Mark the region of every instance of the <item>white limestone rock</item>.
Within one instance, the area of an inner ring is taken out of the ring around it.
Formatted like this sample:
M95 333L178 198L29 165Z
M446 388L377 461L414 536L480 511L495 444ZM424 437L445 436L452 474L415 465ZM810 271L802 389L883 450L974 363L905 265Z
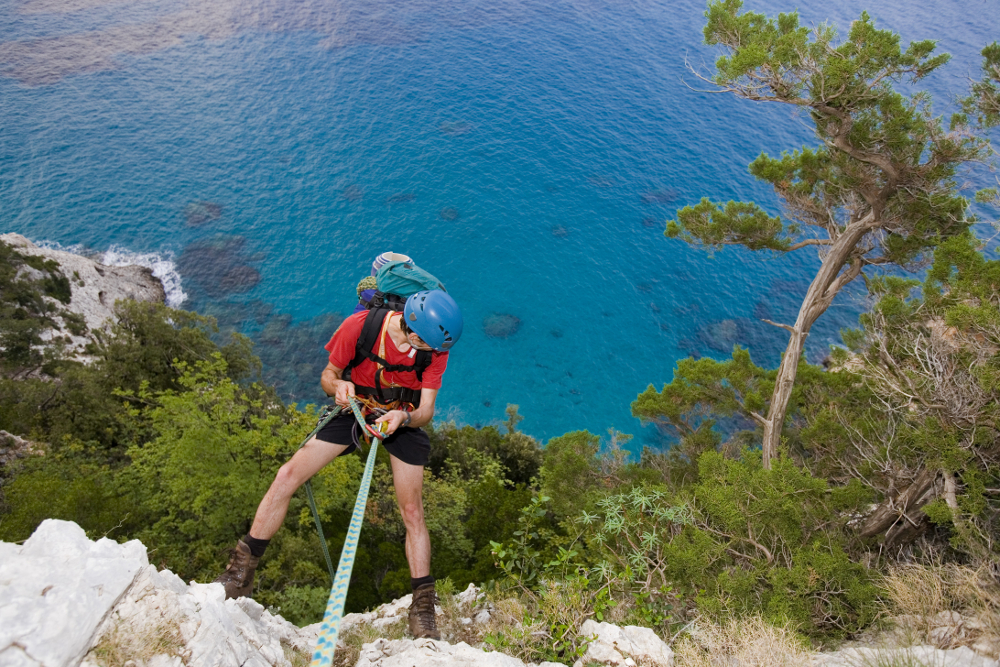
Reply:
M12 246L22 255L33 255L56 261L60 266L60 270L70 282L72 299L65 309L83 316L88 328L92 330L101 330L109 319L113 319L113 308L116 300L129 299L138 301L164 303L166 295L163 285L159 279L153 276L152 270L141 266L107 266L88 258L68 252L40 247L19 234L9 233L0 235L0 240ZM56 314L55 318L62 331L48 331L42 336L43 340L50 340L54 335L69 336L72 341L70 346L78 356L83 356L83 349L91 339L89 335L81 336L72 335L65 327L61 317ZM45 298L61 309L64 305L46 296ZM40 273L30 267L25 267L25 273Z
M609 623L599 622L591 619L584 622L580 631L582 637L594 637L582 659L582 663L597 662L608 665L619 665L630 667L636 663L661 667L671 667L673 663L673 650L650 629L638 626L626 626L622 628Z
M383 604L376 609L375 613L377 618L383 618L404 615L408 612L412 599L412 594L409 594L390 603Z
M310 655L318 634L319 624L302 630L248 598L226 601L222 584L186 584L169 570L159 571L148 563L145 547L137 540L122 545L106 538L92 543L80 527L71 522L46 520L23 546L0 542L0 664L4 666L59 667L68 666L95 667L97 658L87 653L102 640L135 651L137 667L289 667L285 648ZM149 655L150 646L169 645L169 652Z
M453 645L444 642L427 639L411 640L406 639L390 641L385 639L380 639L369 644L364 644L356 667L524 667L524 663L517 659L501 653L487 652L471 647L463 642Z
M903 648L850 648L830 654L819 654L813 662L813 667L855 667L859 665L905 664L924 665L932 665L936 667L1000 667L997 661L977 654L966 646L955 649L941 649L931 646L914 646Z
M470 583L468 587L462 592L456 595L456 600L458 604L464 607L471 607L477 603L481 595L481 592L474 584Z
M92 644L99 627L142 569L148 565L145 547L137 540L121 545L107 538L92 543L75 523L50 519L43 522L22 546L0 542L0 664L54 667L78 664Z

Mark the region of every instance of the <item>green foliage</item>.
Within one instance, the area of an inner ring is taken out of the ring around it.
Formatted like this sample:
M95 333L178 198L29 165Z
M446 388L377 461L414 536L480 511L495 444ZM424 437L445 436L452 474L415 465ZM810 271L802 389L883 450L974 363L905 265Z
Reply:
M945 239L965 234L972 220L960 190L960 169L991 157L990 143L979 127L948 132L940 118L933 116L929 94L918 91L909 96L896 91L897 84L913 85L948 62L948 55L934 55L935 42L928 40L902 45L898 34L878 28L864 11L842 40L832 26L823 23L811 30L801 26L796 12L772 17L744 10L742 0L710 0L706 11L705 42L721 51L712 77L700 77L722 90L751 101L779 102L807 112L815 130L816 145L785 151L779 158L761 154L748 167L754 177L771 185L782 204L783 218L774 217L753 202L716 203L706 199L677 211L677 218L668 222L666 236L713 248L734 244L757 250L788 252L816 246L822 261L801 304L795 323L781 325L791 333L784 359L768 402L752 393L743 408L760 427L765 467L780 449L805 337L839 292L871 265L912 266ZM703 448L711 443L691 433L690 438ZM662 406L654 414L667 414Z
M598 452L600 448L600 439L586 431L575 431L552 439L547 443L544 453L544 460L540 473L542 494L551 499L551 508L557 517L564 518L576 513L578 509L587 505L588 499L595 497L595 492L602 488L599 472Z
M17 375L39 369L58 349L47 353L42 347L43 334L60 330L56 319L63 309L51 300L66 304L71 300L71 290L68 280L59 270L56 262L32 255L21 254L8 244L0 241L0 347L3 351L0 361L0 369L3 373Z
M747 451L740 461L727 459L712 451L702 456L700 480L693 490L700 516L699 527L720 538L726 555L714 568L714 581L705 582L705 591L699 595L698 604L706 612L743 614L760 612L775 624L794 620L806 634L854 632L874 619L876 590L868 570L848 557L848 542L843 531L844 517L867 503L871 499L858 481L837 489L796 466L788 459L778 459L771 470L764 470L757 455Z
M28 538L40 522L47 518L56 518L75 522L86 529L90 537L94 539L108 534L116 538L123 535L122 526L132 518L135 509L121 493L113 471L108 466L96 463L91 451L79 443L72 443L62 451L26 458L2 489L7 511L0 515L0 541L20 542Z
M251 344L246 337L234 333L229 343L219 348L210 337L216 330L214 320L194 313L171 309L161 304L126 301L116 303L114 310L116 320L108 335L95 331L99 344L95 351L101 371L107 384L112 387L137 391L144 381L152 391L180 387L179 380L189 365L209 360L217 353L225 363L227 377L243 383L260 377L260 362L252 355Z
M982 65L983 75L982 80L973 83L970 96L962 100L963 111L976 118L980 125L987 128L1000 125L1000 42L993 42L981 51L984 60Z
M289 621L301 627L313 623L317 618L321 618L330 594L329 588L320 586L288 586L273 597L269 607Z
M845 525L848 517L869 503L872 495L858 481L834 487L783 457L769 471L763 468L759 454L747 450L736 460L710 450L700 455L698 482L681 489L642 484L604 493L595 504L596 511L582 510L573 521L557 526L551 522L549 498L536 496L523 511L512 538L492 546L504 575L500 590L517 590L526 609L537 609L538 601L551 581L573 582L579 594L589 596L592 616L611 614L619 622L644 624L667 637L688 621L694 609L715 618L761 614L773 623L796 622L804 633L816 636L844 636L870 624L876 613L876 588L868 569L850 558L857 547Z
M536 440L512 428L504 435L495 427L474 428L470 426L457 427L454 423L445 423L427 428L431 441L431 456L429 466L436 475L443 475L450 465L460 477L468 478L481 475L489 461L496 460L501 464L503 476L513 484L529 484L537 474L542 460L542 449ZM515 416L517 406L513 406Z
M1000 335L1000 304L995 287L1000 283L1000 262L985 259L975 238L967 234L942 242L920 291L915 282L892 278L869 280L869 289L875 301L871 311L861 317L863 329L856 333L858 354L850 374L868 400L840 403L838 420L845 426L846 444L830 467L832 474L856 476L888 502L926 470L937 471L952 490L925 498L924 513L939 527L938 536L950 538L949 546L964 557L979 561L993 561L1000 530L1000 504L985 490L996 486L1000 464L997 424Z
M668 220L665 235L669 238L679 238L689 243L719 248L725 245L740 244L754 250L766 249L784 251L790 247L781 219L769 215L756 204L730 201L724 205L716 205L704 197L697 205L684 207L677 212L677 220Z
M939 120L931 116L927 99L919 94L909 99L893 90L892 82L918 81L947 62L948 55L933 55L935 44L927 39L902 48L898 34L876 28L867 12L852 24L846 39L838 42L836 29L824 23L811 31L800 25L796 12L771 18L759 13L743 12L741 0L709 1L704 32L706 44L722 48L712 81L722 89L752 100L781 102L809 109L820 147L805 147L774 159L762 154L749 167L756 178L772 184L784 203L790 222L786 227L752 203L713 204L705 198L697 206L682 209L668 227L667 235L711 246L741 244L753 249L787 250L817 243L831 243L847 226L867 216L869 226L890 230L882 242L868 240L849 254L851 258L905 263L943 237L964 232L964 200L958 196L954 178L958 164L985 156L984 141L945 133ZM812 240L817 232L831 241Z
M147 524L139 529L137 536L162 558L179 568L181 576L207 576L216 566L213 545L228 543L246 532L252 515L278 468L293 451L300 434L309 430L311 415L286 412L281 405L268 405L227 377L227 365L218 352L213 359L190 367L183 363L177 364L179 390L167 389L154 393L143 387L136 395L123 390L122 396L136 400L142 407L129 409L128 420L147 425L152 439L134 444L127 451L131 464L118 475L123 487L147 514ZM133 427L132 432L143 432L143 428Z
M626 491L607 495L598 502L599 511L594 514L583 512L578 523L592 528L587 537L591 546L598 548L602 558L592 570L615 598L625 601L626 621L668 633L685 619L684 594L674 590L675 586L690 594L693 590L677 576L683 553L690 545L684 538L685 527L694 525L693 513L687 504L671 505L672 498L665 487L636 486ZM603 620L601 611L595 611L598 620Z
M607 586L593 585L587 569L578 562L578 553L571 544L564 546L558 545L559 537L551 522L547 505L551 499L536 495L521 511L516 530L506 543L491 542L492 549L504 578L499 581L498 594L515 592L522 613L517 622L522 626L511 632L505 627L502 632L487 634L483 641L495 649L531 660L574 661L583 655L588 640L579 630L586 619L605 610L610 600Z

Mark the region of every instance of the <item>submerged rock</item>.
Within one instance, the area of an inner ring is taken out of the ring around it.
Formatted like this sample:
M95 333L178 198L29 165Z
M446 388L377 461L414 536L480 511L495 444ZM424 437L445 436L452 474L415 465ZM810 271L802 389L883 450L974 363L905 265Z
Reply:
M184 215L188 226L196 227L220 219L222 215L223 209L222 205L209 201L195 201L187 205L184 210Z
M472 130L474 126L470 123L466 121L447 121L441 123L439 126L440 131L445 134L452 136L456 136L464 134Z
M554 225L551 230L553 236L557 238L565 238L569 236L569 230L565 226L561 225Z
M737 321L733 319L724 319L707 324L698 330L698 337L707 347L718 352L730 352L735 344L740 340L741 330Z
M675 201L678 196L678 192L672 188L665 188L663 189L651 190L640 195L640 199L643 204L669 204Z
M261 274L253 267L244 265L237 266L226 272L219 281L219 289L224 292L235 293L245 292L250 290L260 282L261 278Z
M608 176L600 174L595 174L588 177L588 183L597 187L606 188L614 187L616 183L614 179Z
M178 258L178 269L184 280L190 280L199 286L209 297L216 298L232 293L246 292L260 282L262 276L249 263L262 260L262 255L245 253L246 239L240 236L218 236L213 238L196 241L185 247Z
M492 338L507 338L515 334L519 329L521 323L520 319L513 315L509 314L494 313L484 318L483 325L483 329L486 335Z
M412 202L416 197L416 195L412 193L397 193L386 198L385 203L388 205Z
M363 190L358 184L351 184L344 188L341 194L341 198L348 201L353 202L360 201L363 197Z

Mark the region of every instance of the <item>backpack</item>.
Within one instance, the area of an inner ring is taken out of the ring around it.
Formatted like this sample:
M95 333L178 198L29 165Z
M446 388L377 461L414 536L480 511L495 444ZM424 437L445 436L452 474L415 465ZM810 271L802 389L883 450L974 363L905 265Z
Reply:
M366 299L368 292L362 292L362 304L369 311L356 344L354 357L344 370L342 378L350 382L351 370L367 358L380 367L375 374L375 387L355 386L356 394L363 396L375 396L379 402L385 404L398 401L412 404L415 408L419 406L420 391L401 387L386 388L381 385L382 372L415 372L417 381L422 383L422 376L432 359L430 351L417 350L413 365L390 364L372 351L379 339L385 319L390 313L403 311L407 297L417 292L427 290L446 290L443 284L434 276L418 267L411 261L392 261L381 267L376 276L377 289Z

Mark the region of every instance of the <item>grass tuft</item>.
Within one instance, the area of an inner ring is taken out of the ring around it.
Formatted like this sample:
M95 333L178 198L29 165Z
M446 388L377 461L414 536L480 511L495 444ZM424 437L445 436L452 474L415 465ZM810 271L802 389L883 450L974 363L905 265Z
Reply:
M88 654L87 660L101 667L123 667L145 663L155 656L162 655L186 657L178 619L174 617L162 617L137 628L134 624L119 620L104 634Z
M985 568L978 569L954 564L930 565L909 564L892 568L882 579L887 599L886 612L894 617L898 632L915 643L932 644L941 648L951 648L963 645L970 645L983 638L1000 637L1000 587Z
M759 617L732 619L722 625L700 620L688 635L675 644L675 667L729 667L736 664L742 667L799 667L810 664L811 656L802 639L791 626L781 627L771 625Z

